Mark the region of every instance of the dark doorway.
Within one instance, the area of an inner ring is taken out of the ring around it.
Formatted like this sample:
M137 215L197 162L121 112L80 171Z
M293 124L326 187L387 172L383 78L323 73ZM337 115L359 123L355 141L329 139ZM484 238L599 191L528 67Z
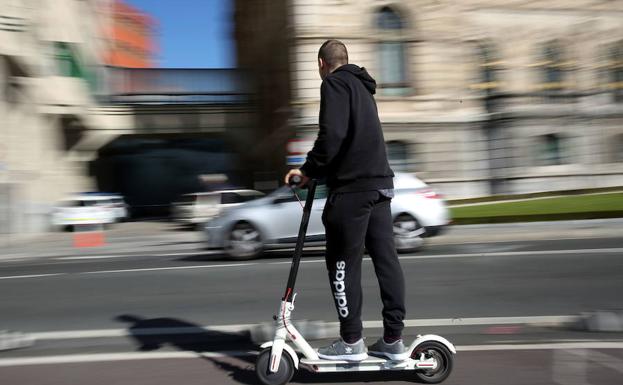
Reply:
M224 188L238 187L240 182L239 162L238 157L224 139L216 137L200 136L151 136L129 135L119 137L99 150L98 158L91 165L91 174L95 177L99 191L121 193L130 207L131 217L160 217L169 215L170 205L182 194L204 191L209 188L201 182L200 175L221 174L227 176L227 182L217 187Z

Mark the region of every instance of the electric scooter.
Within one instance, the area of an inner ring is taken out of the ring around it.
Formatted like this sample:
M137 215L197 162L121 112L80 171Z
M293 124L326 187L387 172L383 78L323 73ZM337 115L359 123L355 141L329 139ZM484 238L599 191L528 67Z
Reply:
M420 382L433 384L442 382L450 375L453 365L453 356L457 352L452 343L439 335L418 335L408 348L409 357L403 360L395 361L385 358L370 357L360 362L330 360L320 359L317 353L290 322L296 297L294 289L315 192L317 182L313 179L308 182L308 190L286 289L277 313L273 318L276 326L274 339L261 345L262 350L256 360L255 370L259 380L266 385L282 385L288 383L300 367L315 373L326 372L348 372L394 370L411 370ZM295 176L290 179L290 186L301 184L301 177ZM288 338L302 356L301 359L295 349L286 342Z

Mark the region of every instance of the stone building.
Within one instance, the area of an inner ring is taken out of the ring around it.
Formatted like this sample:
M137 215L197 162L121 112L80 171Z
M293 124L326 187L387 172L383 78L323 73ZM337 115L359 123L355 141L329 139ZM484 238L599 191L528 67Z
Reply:
M238 153L247 154L256 142L252 137L255 129L248 124L247 81L235 69L175 69L110 67L106 64L137 66L151 64L153 58L145 57L145 61L108 61L120 42L111 38L111 30L118 27L119 0L0 0L0 234L35 233L50 229L50 212L58 202L72 193L95 190L122 193L136 214L136 206L157 206L166 212L171 201L179 195L202 187L199 177L213 173L244 174L244 167L253 161L238 161ZM115 57L148 55L149 42L134 40L136 52ZM131 38L119 29L113 36ZM136 29L125 20L126 29Z
M316 61L318 47L328 38L340 39L347 45L351 62L366 67L380 86L376 97L391 161L396 171L414 172L451 198L623 185L623 2L585 0L538 2L522 0L412 0L396 1L374 0L292 0L290 4L290 63L292 122L299 134L313 136L316 130L320 84Z
M43 231L49 227L49 211L52 203L71 191L89 190L92 186L80 154L73 150L84 132L100 126L99 117L88 112L96 103L94 95L99 87L98 65L102 42L99 37L98 1L56 0L52 1L2 0L0 4L0 233L22 233Z

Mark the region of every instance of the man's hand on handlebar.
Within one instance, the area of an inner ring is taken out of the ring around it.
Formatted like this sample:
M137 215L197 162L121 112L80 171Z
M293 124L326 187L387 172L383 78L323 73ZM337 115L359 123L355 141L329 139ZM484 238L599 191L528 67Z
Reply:
M310 178L306 177L302 172L300 169L291 169L286 175L284 179L284 182L288 185L294 186L301 187L305 186L308 182Z

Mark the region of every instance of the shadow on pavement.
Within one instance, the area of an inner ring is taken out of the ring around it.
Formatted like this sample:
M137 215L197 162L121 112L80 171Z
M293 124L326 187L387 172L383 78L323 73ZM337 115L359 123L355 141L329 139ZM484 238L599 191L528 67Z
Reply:
M232 259L224 252L220 252L207 249L202 252L201 250L196 251L196 254L178 258L177 261L186 262L195 262L218 261L233 263L258 262L287 258L288 259L292 258L293 251L267 252L256 258L238 260ZM303 251L303 257L324 257L324 252L322 251Z
M131 324L128 329L129 333L137 342L139 351L154 351L168 345L184 351L191 351L199 353L223 350L255 350L256 346L252 343L248 332L227 332L207 330L196 324L173 318L159 318L145 319L135 315L124 314L114 318L118 321Z

